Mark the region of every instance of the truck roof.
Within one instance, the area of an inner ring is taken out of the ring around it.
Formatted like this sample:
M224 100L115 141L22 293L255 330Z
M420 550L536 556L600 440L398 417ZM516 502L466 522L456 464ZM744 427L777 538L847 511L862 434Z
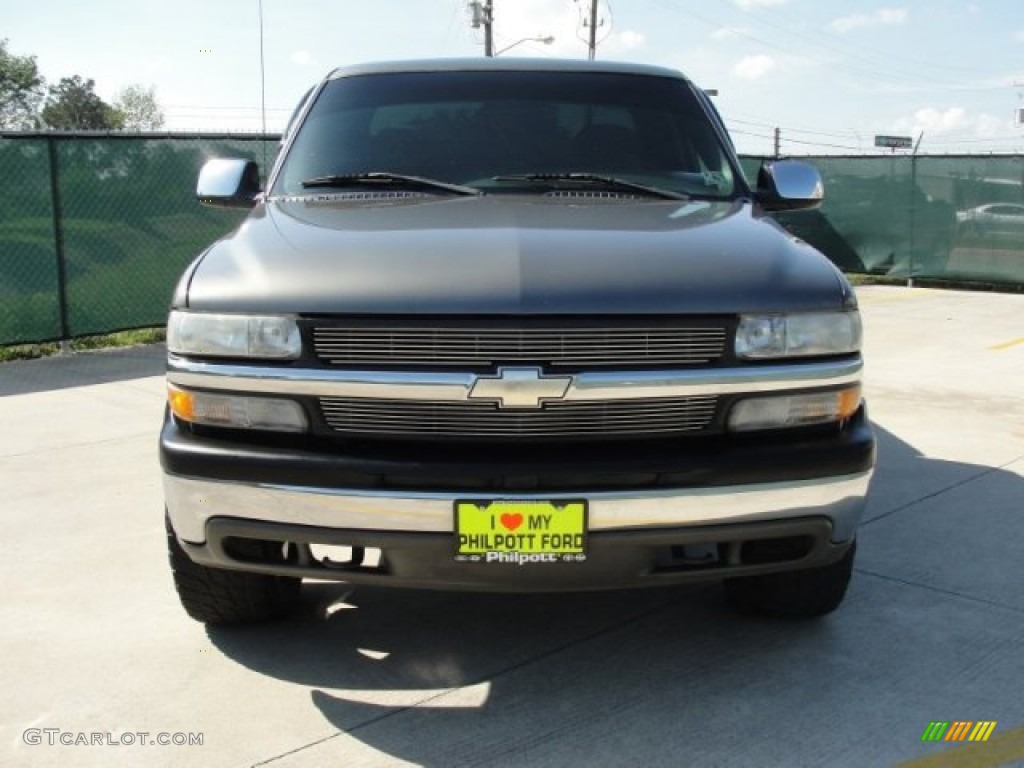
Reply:
M668 77L687 80L681 72L672 69L635 63L570 59L497 57L465 57L457 58L419 59L364 63L337 68L328 75L328 80L357 75L426 72L485 71L574 72L586 73L593 72Z

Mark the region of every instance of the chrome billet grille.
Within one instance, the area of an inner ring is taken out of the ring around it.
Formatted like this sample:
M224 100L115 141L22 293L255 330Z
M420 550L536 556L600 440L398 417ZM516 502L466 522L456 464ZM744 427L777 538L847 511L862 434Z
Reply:
M706 430L714 418L717 402L716 396L684 397L610 401L560 401L547 403L537 410L500 409L494 403L414 401L326 397L319 400L326 423L336 432L367 436L432 436L478 438L564 438L592 436L665 436Z
M313 331L315 354L325 363L341 366L381 365L480 366L529 363L557 367L627 366L632 365L667 367L713 363L724 354L727 332L720 326L705 327L607 328L403 328L315 327Z
M544 194L545 197L567 199L606 200L631 200L640 199L642 195L625 192L594 190L553 190Z

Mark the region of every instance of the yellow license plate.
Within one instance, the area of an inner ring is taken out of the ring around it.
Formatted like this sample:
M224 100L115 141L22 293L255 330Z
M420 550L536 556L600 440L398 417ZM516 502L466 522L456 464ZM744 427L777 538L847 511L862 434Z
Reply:
M455 521L456 557L458 561L521 564L560 562L583 562L586 557L587 503L581 500L537 501L493 500L456 501L454 512Z

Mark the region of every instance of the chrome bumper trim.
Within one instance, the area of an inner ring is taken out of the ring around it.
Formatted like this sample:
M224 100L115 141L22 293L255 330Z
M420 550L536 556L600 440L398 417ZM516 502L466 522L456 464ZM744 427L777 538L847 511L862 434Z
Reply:
M589 503L589 529L595 531L674 527L790 519L820 515L832 520L835 542L847 541L853 536L861 516L871 475L871 471L859 474L794 482L701 488L685 488L640 492L518 494L514 493L444 493L376 491L221 482L164 474L165 499L174 529L182 540L198 543L204 541L206 521L213 517L229 517L333 528L415 532L452 532L454 500L475 496L525 500L535 499L586 498Z
M461 372L397 372L303 369L212 363L173 356L169 357L167 378L170 383L187 387L273 395L363 398L460 402L469 401L471 392L478 379L477 374ZM824 362L759 365L720 369L599 372L584 372L573 375L563 399L567 401L594 401L777 392L796 389L846 385L860 382L863 362L858 358Z

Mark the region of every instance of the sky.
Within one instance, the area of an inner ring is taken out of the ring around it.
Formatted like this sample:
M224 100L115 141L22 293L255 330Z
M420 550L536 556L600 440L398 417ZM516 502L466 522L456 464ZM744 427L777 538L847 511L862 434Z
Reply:
M680 70L702 87L719 91L716 100L741 153L770 154L776 127L783 155L874 152L875 135L911 136L924 154L1024 152L1024 127L1014 120L1024 103L1024 0L618 0L600 0L597 58L650 63ZM12 53L34 55L48 83L73 74L95 80L97 93L109 101L127 84L153 85L171 131L260 131L263 102L267 130L280 131L301 95L334 67L366 61L431 57L462 57L483 55L483 30L472 29L467 0L262 0L264 83L261 88L259 0L161 0L0 0L0 32ZM493 0L495 48L502 55L586 58L586 31L581 25L591 0ZM555 37L550 45L528 39L548 36Z

